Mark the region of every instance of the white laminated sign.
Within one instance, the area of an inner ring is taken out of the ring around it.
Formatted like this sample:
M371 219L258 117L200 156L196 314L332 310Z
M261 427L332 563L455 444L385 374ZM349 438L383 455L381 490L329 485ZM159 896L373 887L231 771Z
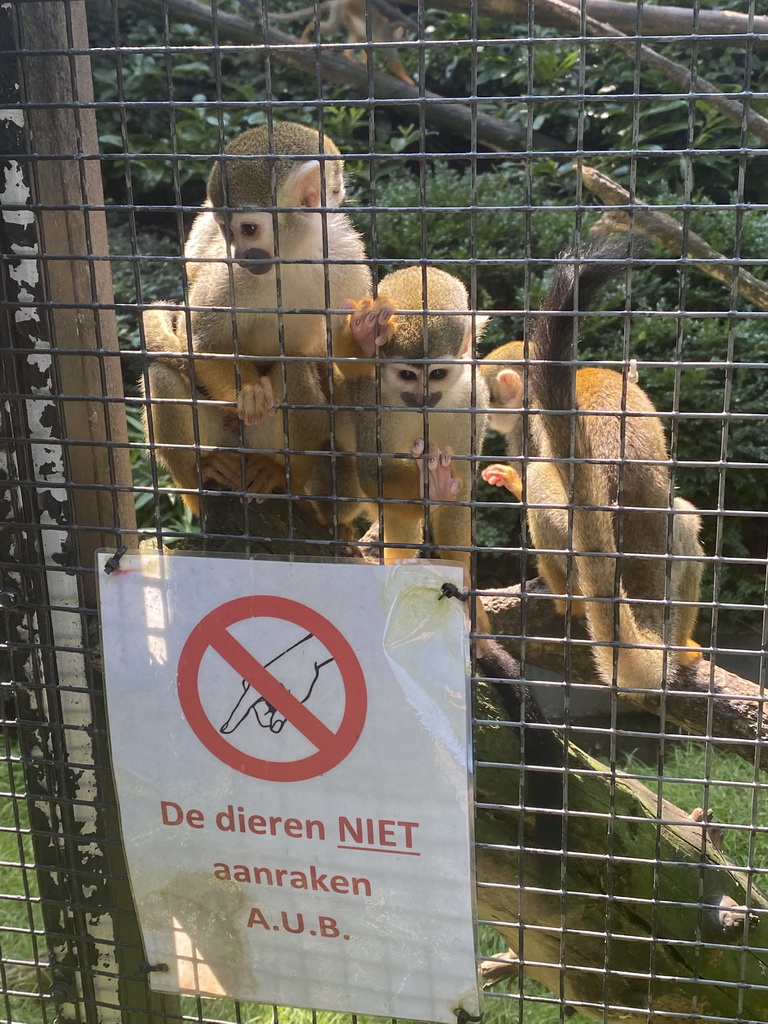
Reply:
M461 568L425 561L393 566L275 562L222 557L129 553L111 574L103 572L108 555L99 555L100 606L110 737L127 860L148 961L165 967L150 974L152 989L452 1024L459 1008L474 1016L479 1012L474 936L466 611L460 601L440 598L443 583L462 587Z

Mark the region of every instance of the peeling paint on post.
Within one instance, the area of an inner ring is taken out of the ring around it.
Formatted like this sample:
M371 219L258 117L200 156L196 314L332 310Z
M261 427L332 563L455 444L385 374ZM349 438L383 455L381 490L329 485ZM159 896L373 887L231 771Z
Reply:
M127 442L124 409L112 400L122 394L119 359L104 360L102 353L118 349L108 265L82 260L83 253L107 253L104 213L88 208L103 206L99 165L71 154L98 155L95 114L84 105L93 100L84 2L72 0L60 4L0 4L0 35L18 54L0 70L0 134L8 148L0 166L0 236L3 245L6 305L2 359L7 388L2 410L10 442L0 452L0 518L6 524L0 544L3 560L9 567L2 580L7 665L17 706L34 847L48 945L57 1023L117 1024L129 1006L136 1024L157 1004L140 969L142 958L122 857L104 734L102 684L92 667L89 649L96 634L93 552L98 547L115 546L136 530L131 497L102 485L131 485L127 447L110 448L103 441ZM24 110L22 103L62 104ZM79 257L45 262L49 255Z

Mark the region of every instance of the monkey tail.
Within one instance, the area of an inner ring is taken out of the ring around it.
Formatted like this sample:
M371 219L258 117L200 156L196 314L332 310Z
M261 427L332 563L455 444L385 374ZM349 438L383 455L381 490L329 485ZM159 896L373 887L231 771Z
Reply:
M520 679L520 664L496 642L488 640L483 643L482 653L477 656L478 671L485 677L493 681L493 686L511 722L522 725L520 755L525 775L527 800L537 809L535 819L535 834L538 845L545 850L560 850L562 846L563 778L559 771L536 771L537 768L560 769L564 768L565 748L553 731L530 687Z
M629 250L626 239L606 239L583 255L584 262L562 262L556 268L541 311L535 321L530 341L534 358L529 368L528 377L532 407L566 413L574 408L576 366L567 364L574 360L574 340L578 333L579 319L575 312L589 310L607 284L618 277L624 269ZM567 459L570 455L570 417L565 415L540 416L541 428L547 436L554 457Z
M183 309L180 305L178 309L170 308L167 302L154 304L146 309L141 316L145 346L150 356L150 368L158 356L164 366L191 377L190 361ZM196 389L203 394L202 390L198 384Z
M160 352L174 354L186 353L186 348L177 332L177 321L180 314L175 310L168 307L168 303L157 303L147 308L141 316L146 348L152 352Z

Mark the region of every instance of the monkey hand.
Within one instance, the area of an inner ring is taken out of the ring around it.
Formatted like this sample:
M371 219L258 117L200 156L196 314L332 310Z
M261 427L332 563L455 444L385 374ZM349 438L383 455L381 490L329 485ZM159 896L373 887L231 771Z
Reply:
M259 425L266 415L275 415L277 408L273 390L269 377L259 377L256 381L244 384L237 396L237 416L247 425Z
M427 457L423 458L425 450L425 443L423 439L418 439L413 443L412 452L414 459L419 460L419 469L420 499L427 497L432 500L443 501L449 501L455 499L461 490L462 484L460 480L453 475L452 462L453 450L448 446L441 450L436 444L431 444Z
M251 454L245 458L245 486L248 493L261 495L255 498L257 503L261 503L266 495L273 493L277 489L286 489L286 478L285 467L270 456L263 454Z
M504 487L512 493L520 500L522 500L523 486L521 477L518 471L512 466L501 464L493 464L483 469L481 475L483 480L487 483L500 487Z
M377 349L387 343L393 335L397 324L393 304L384 295L377 298L366 297L357 302L346 302L342 308L352 310L348 319L349 330L365 358L375 357Z
M285 488L286 481L285 468L268 455L254 453L244 457L235 452L215 451L201 457L201 473L203 481L211 481L231 491L238 492L246 491L251 494L258 494L257 502L263 501L265 496L280 488Z
M232 489L232 482L239 465L239 456L232 452L220 451L213 451L200 456L200 473L203 482L210 482L221 485L228 489Z

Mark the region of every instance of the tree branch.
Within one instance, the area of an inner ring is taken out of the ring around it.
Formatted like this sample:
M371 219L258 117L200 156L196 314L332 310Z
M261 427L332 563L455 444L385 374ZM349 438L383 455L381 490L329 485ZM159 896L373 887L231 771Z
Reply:
M201 502L201 533L185 539L184 549L211 552L226 552L286 559L301 557L315 557L330 561L365 556L372 560L376 558L377 543L375 538L353 544L332 535L333 531L319 521L312 504L305 495L273 494L261 503L245 500L244 496L209 488Z
M768 120L750 109L750 97L731 99L706 79L697 75L695 79L687 68L663 56L647 45L638 43L635 34L628 35L594 15L607 13L603 0L592 0L588 14L584 17L583 30L588 36L603 37L621 49L632 59L659 72L685 92L713 107L725 116L739 124L743 121L750 132L763 141L768 141ZM582 17L579 0L536 0L536 15L546 12L542 20L553 25L556 17L558 26L568 28L580 35L582 31ZM492 6L499 17L517 16L522 22L528 22L527 4L497 0L481 0L481 14ZM755 32L749 32L747 16L741 14L739 23L748 39L752 39ZM634 17L637 8L629 4L622 4L617 1L610 6L614 12L617 7L631 7ZM448 0L444 0L438 5L450 9L458 9ZM645 7L644 14L653 9ZM634 33L634 24L628 28ZM735 12L725 12L736 17Z
M768 902L747 874L726 861L713 838L717 827L658 798L645 785L609 769L572 746L568 750L562 850L538 851L535 816L520 812L520 793L525 791L525 806L536 805L535 783L522 788L520 773L520 729L493 721L504 718L492 690L480 684L476 727L478 916L502 933L523 969L587 1016L599 1019L645 1023L649 1007L664 1015L689 1015L693 990L697 1016L768 1021L764 982L768 965L768 937L765 925ZM515 960L507 956L495 970L503 976L516 976ZM484 964L486 974L493 976L493 966Z
M668 677L666 690L631 692L622 688L616 691L620 699L660 716L694 736L711 737L712 742L768 770L768 696L755 684L702 659L695 667L685 670L676 668ZM569 639L564 638L564 619L557 613L542 580L532 580L524 584L524 597L519 586L503 590L483 591L483 602L489 614L492 628L508 651L516 657L524 656L527 663L565 675L572 682L600 683L592 661L589 635L578 620L572 620Z
M681 92L690 93L697 99L707 104L738 124L744 122L750 133L764 141L768 141L768 120L750 109L750 98L732 99L725 95L718 88L701 76L694 77L687 68L663 56L647 45L638 43L610 25L588 16L584 20L584 29L589 36L609 36L609 41L625 52L631 59L657 71L679 87ZM571 22L574 31L581 31L581 14L565 0L536 0L552 9L559 9Z
M561 141L534 131L529 139L527 130L519 124L508 122L477 110L476 104L448 100L439 94L406 83L384 72L343 56L344 44L303 44L290 34L271 28L265 33L260 22L250 20L218 10L215 17L216 37L236 43L265 48L271 58L291 66L304 73L314 82L319 72L324 81L360 87L362 91L359 99L380 101L393 100L403 102L400 110L412 104L415 122L422 112L427 126L463 136L480 146L500 152L527 151L531 148L558 151L564 148ZM205 27L213 26L212 9L198 0L168 0L168 8L190 23ZM144 0L153 6L163 4L165 0Z
M768 16L756 16L750 19L749 15L729 10L718 11L692 10L688 8L645 4L641 8L634 2L623 0L562 0L566 5L580 11L583 6L589 17L607 23L631 36L653 36L657 35L689 37L699 46L716 47L745 47L748 43L755 52L768 50ZM526 24L529 20L530 0L476 0L479 16ZM573 20L557 5L553 5L544 0L537 0L535 7L535 21L537 25L569 29L573 29ZM443 10L467 13L467 0L432 0L430 6ZM399 0L406 6L418 6L418 0Z
M590 167L577 165L584 185L610 206L622 206L628 209L607 211L590 230L594 234L610 233L618 230L639 233L656 241L677 255L684 255L695 262L694 266L731 289L735 283L737 292L760 309L768 310L768 286L748 272L727 262L727 257L714 249L699 235L685 228L670 215L651 209L606 175Z

